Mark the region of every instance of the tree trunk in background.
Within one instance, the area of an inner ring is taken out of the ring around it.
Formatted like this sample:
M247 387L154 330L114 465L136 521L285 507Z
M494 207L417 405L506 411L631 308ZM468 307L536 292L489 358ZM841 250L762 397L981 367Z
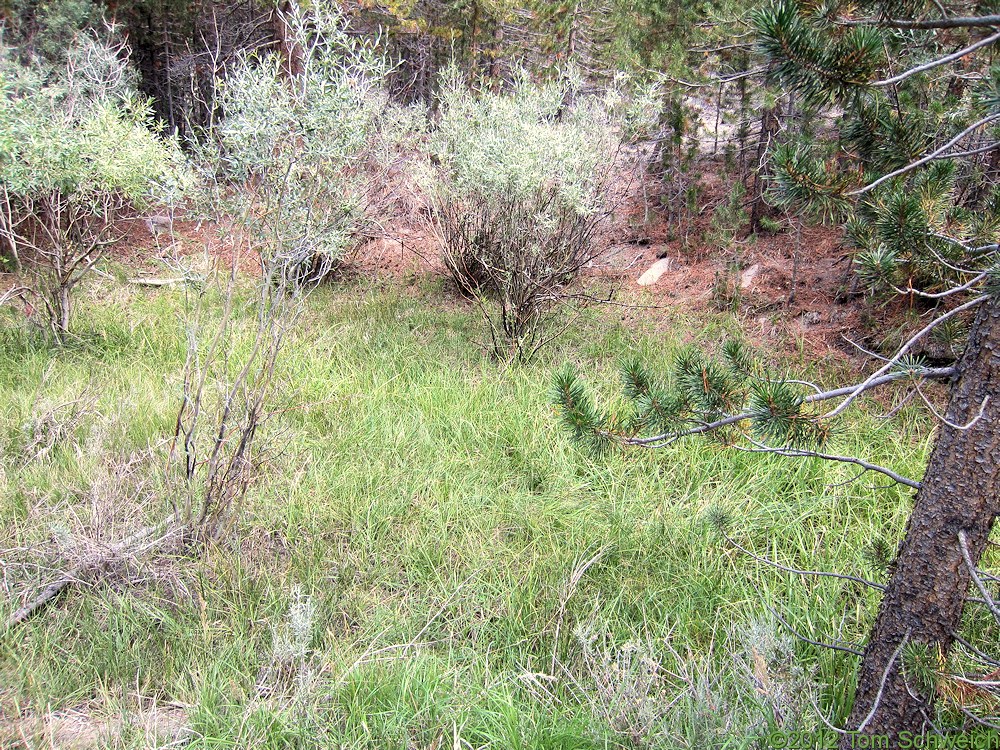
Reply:
M737 134L738 146L738 162L740 177L749 188L749 166L747 157L748 141L750 129L750 117L751 105L749 89L747 85L747 76L741 75L736 81L739 103L739 122ZM749 55L745 52L740 52L736 65L738 70L746 71L749 66Z
M768 175L767 156L773 139L780 127L779 115L780 109L780 104L766 109L762 112L760 130L754 162L750 167L753 175L753 179L750 193L751 199L748 234L754 234L761 229L761 221L767 213L768 207L764 199L764 192L766 188Z
M478 2L473 2L473 14L471 22L471 31L469 35L467 53L470 65L473 71L478 70L478 65L479 49L478 42L480 18L480 7Z
M579 10L579 3L574 3L571 15L567 37L566 56L566 61L573 61L576 53L576 35L577 31L576 27L577 17Z
M504 40L504 34L503 19L498 19L494 33L493 42L494 49L490 66L490 74L494 87L498 87L502 72L501 59L502 61L502 51Z
M272 5L261 0L227 0L223 2L204 0L188 3L163 2L159 0L137 0L120 5L117 12L126 28L134 64L140 72L140 91L152 98L155 117L164 123L166 131L187 135L190 128L211 127L215 111L215 79L224 77L228 67L240 51L263 48L275 41Z
M290 78L294 78L300 76L304 70L303 51L296 42L291 39L291 34L284 19L293 11L295 0L283 0L277 4L277 11L273 15L273 28L276 45L284 65L285 74Z
M898 738L902 731L917 733L927 730L935 697L934 690L905 679L902 643L926 644L934 658L947 653L953 642L971 579L958 542L959 531L965 532L973 565L980 559L1000 506L1000 300L992 299L980 307L958 369L946 415L951 424L964 425L973 420L986 402L981 418L965 431L942 423L892 574L859 668L855 698L847 729L855 730L868 719L864 732ZM853 747L850 735L841 740L841 748Z

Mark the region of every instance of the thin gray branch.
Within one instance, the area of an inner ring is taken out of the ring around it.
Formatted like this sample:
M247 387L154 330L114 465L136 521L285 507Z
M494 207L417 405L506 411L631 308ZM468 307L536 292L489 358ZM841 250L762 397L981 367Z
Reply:
M923 298L932 299L939 299L969 290L979 282L987 278L988 272L982 272L971 280L964 284L939 293L928 293L917 290L910 287L904 289L893 287L894 291L902 295L907 295L912 294Z
M778 619L785 628L791 632L794 636L807 643L821 647L844 652L859 656L863 655L862 651L852 648L835 644L821 642L809 638L802 635L798 632L773 608L764 601L764 606Z
M894 652L882 676L879 689L872 707L869 713L857 728L856 732L861 733L866 728L873 718L881 701L889 674L896 661L910 637L909 629L906 634Z
M883 373L871 378L859 385L847 386L807 396L802 401L807 404L844 397L900 380L909 379L942 379L951 377L955 372L955 367L941 367L939 368L927 368L914 372ZM635 437L621 439L624 444L654 448L663 447L684 437L693 435L702 434L749 419L755 416L754 412L746 411L689 428L645 438Z
M947 18L919 20L899 19L846 19L837 21L837 25L848 26L880 26L901 29L924 30L958 28L982 28L994 26L1000 26L1000 15L988 15L984 16Z
M886 587L871 581L850 575L823 571L802 570L783 565L777 562L756 554L736 542L724 531L719 531L726 541L738 550L757 561L783 571L798 575L833 578L851 581L884 592Z
M988 299L985 295L973 299L936 318L906 341L887 362L853 390L837 407L825 414L822 418L829 419L840 414L862 393L868 389L881 377L886 373L925 335L938 325L964 311L972 308Z
M883 87L898 83L913 75L941 66L962 58L981 48L994 43L1000 39L1000 31L954 53L915 67L887 79L872 82L868 85L876 87Z
M960 636L956 633L953 633L953 639L958 643L986 664L996 667L1000 667L1000 661L990 656L979 649L971 643Z
M768 453L788 457L807 457L852 464L860 467L866 471L873 471L883 474L895 482L917 490L921 489L921 483L903 476L892 470L851 456L844 456L788 447L774 447L765 445L751 439L751 441L758 448L741 448L741 450L754 453Z
M990 610L1000 625L1000 609L990 595L976 570L969 551L967 537L964 530L959 530L958 535L959 547L968 570L973 580L980 592L986 605Z
M947 151L968 135L983 126L1000 119L1000 113L994 113L977 121L940 147L926 156L881 177L861 188L849 192L845 195L852 196L861 195L869 192L879 185L894 178L908 173L936 159L945 157Z

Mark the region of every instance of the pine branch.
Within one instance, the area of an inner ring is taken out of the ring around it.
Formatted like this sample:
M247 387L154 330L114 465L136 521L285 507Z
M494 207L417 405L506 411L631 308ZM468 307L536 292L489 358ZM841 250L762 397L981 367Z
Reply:
M758 11L753 19L758 32L760 49L774 62L773 76L794 87L812 104L823 105L835 98L845 100L854 97L862 85L871 78L879 63L883 48L882 36L876 27L857 27L831 44L801 14L798 4L793 0L781 0L775 4Z
M814 640L802 635L791 626L777 611L764 601L764 606L776 617L783 626L797 638L807 643L820 647L849 653L858 656L862 656L863 652L857 649L836 644L822 642Z
M832 578L850 581L884 592L887 587L869 580L847 574L836 573L827 571L803 570L784 565L768 558L758 555L739 544L724 531L719 529L725 541L743 553L757 561L783 571L797 575Z
M892 19L843 19L835 21L836 25L849 27L878 26L898 29L921 30L947 29L958 28L983 28L1000 26L1000 15L986 15L988 16L947 18L922 20Z
M572 370L567 369L555 376L552 395L562 418L563 423L572 433L575 439L586 443L596 452L600 452L619 439L615 430L611 429L611 419L598 413L582 385Z
M757 448L742 448L734 445L737 449L752 453L764 453L788 457L811 457L836 462L849 463L860 467L865 471L875 471L888 477L895 482L909 487L913 489L921 489L921 483L903 476L892 470L863 460L856 457L837 455L792 447L773 447L751 440Z
M877 380L883 376L907 354L914 345L935 327L946 320L987 300L988 296L982 295L938 317L911 337L882 367L853 389L837 407L823 416L824 419L832 419L841 413L862 393L869 389Z
M949 149L977 129L1000 119L1000 113L994 113L975 122L946 143L928 155L905 166L883 176L863 187L847 193L848 196L862 195L869 192L876 187L891 179L908 173L936 159L952 158L954 154L947 153Z
M915 371L905 371L885 373L858 385L847 386L803 397L803 404L816 403L852 395L861 387L865 391L903 379L944 379L952 377L955 372L955 367L943 367L939 368L925 368ZM747 410L736 414L730 415L686 429L674 432L667 432L651 437L634 437L623 440L625 444L651 448L662 447L688 436L703 434L752 419L757 412Z
M1000 32L983 39L959 51L924 64L917 66L890 78L869 83L868 85L875 87L884 87L898 83L916 74L953 62L966 56L977 50L990 45L1000 40Z

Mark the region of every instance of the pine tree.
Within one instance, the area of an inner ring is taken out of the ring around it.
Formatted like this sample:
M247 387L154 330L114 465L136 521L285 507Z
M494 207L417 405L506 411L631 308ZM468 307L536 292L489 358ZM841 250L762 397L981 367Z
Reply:
M988 55L1000 37L1000 16L975 16L975 9L953 7L945 17L939 4L806 2L779 0L755 14L759 46L776 81L814 111L837 106L840 126L816 137L782 145L771 153L773 203L844 222L846 238L855 246L858 276L872 295L902 294L925 305L933 319L871 374L846 387L824 391L772 377L752 363L738 346L726 350L722 363L686 350L663 383L633 361L623 367L625 391L634 406L629 415L604 415L591 402L572 371L557 377L556 398L565 421L575 435L602 449L618 444L656 448L691 435L711 435L745 450L847 461L916 489L915 505L858 669L854 703L846 731L890 736L895 747L903 732L927 733L936 723L937 674L955 642L971 585L1000 622L1000 612L975 569L1000 510L1000 268L998 261L1000 120L1000 69L993 67ZM890 383L938 378L950 383L950 398L922 481L917 482L855 458L826 452L839 418L863 393ZM964 352L953 367L932 367L913 355L923 337L961 316L974 316ZM930 679L920 679L912 661L919 652L931 659ZM851 734L844 734L841 747L852 747Z

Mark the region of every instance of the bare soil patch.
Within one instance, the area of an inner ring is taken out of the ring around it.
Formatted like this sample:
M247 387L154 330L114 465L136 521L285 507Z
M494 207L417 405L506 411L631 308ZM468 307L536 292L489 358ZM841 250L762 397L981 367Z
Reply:
M144 738L145 747L175 747L191 736L185 710L177 706L162 706L149 706L124 718L103 716L84 706L40 715L27 715L0 722L0 746L7 748L22 748L26 750L88 750L112 746L116 738L127 732L133 736L138 731Z
M701 166L701 198L703 206L686 241L674 236L660 209L657 177L624 167L616 184L617 211L598 239L605 249L584 275L583 288L599 288L602 300L612 296L615 314L626 324L655 326L678 313L690 313L693 321L725 310L736 314L750 342L777 350L801 349L811 356L856 358L860 353L845 338L876 347L879 330L898 326L908 306L904 300L874 310L853 289L850 256L838 227L805 226L797 240L794 229L735 239L723 246L709 244L713 207L723 201L732 183L720 164L705 156ZM207 271L214 265L230 269L235 261L247 272L259 272L259 258L236 255L233 245L220 238L219 226L180 213L170 218L163 216L129 221L125 238L109 256L126 267L130 280L153 286L172 282L171 264L179 261L190 268ZM419 278L447 276L427 201L409 184L408 199L391 202L389 217L343 261L342 276L367 278L384 284L398 284L402 294ZM0 292L13 282L13 275L0 273ZM795 295L791 297L796 247L801 247L794 281ZM458 292L443 302L460 303Z

